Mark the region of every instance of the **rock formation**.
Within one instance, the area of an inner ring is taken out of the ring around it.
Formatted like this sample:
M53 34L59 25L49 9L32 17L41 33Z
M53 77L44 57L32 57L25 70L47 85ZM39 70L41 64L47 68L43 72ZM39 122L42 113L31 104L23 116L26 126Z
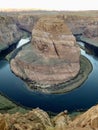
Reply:
M38 108L36 109L35 109L25 114L17 113L11 115L9 114L0 114L0 130L45 130L53 127L53 126L49 117L47 113L42 110Z
M88 130L93 129L94 130L98 130L98 105L97 105L93 107L83 114L82 114L79 116L74 120L73 121L70 125L71 127L75 127L88 128Z
M77 35L80 34L84 34L82 33L86 30L84 29L91 28L92 28L94 32L94 29L98 27L98 16L93 17L93 15L91 16L90 14L86 16L84 14L86 13L84 13L81 15L76 14L70 15L69 13L69 15L65 17L65 19L73 34Z
M29 15L22 14L24 15L21 15L17 16L17 21L16 22L19 28L26 31L31 33L33 28L34 24L38 18L37 17L39 16L34 16L27 14Z
M96 105L83 114L81 114L77 116L73 119L68 115L67 111L62 112L57 115L54 117L50 118L48 114L44 111L38 108L34 109L33 110L28 112L24 114L20 113L10 114L0 114L0 130L98 130L98 105Z
M23 78L31 80L37 82L42 88L48 87L51 85L57 84L68 81L69 80L73 78L78 74L80 67L80 50L76 43L75 37L74 37L69 29L62 19L55 17L44 17L40 19L39 19L32 32L32 39L31 46L30 44L27 48L25 47L19 52L14 59L11 60L11 68L15 73Z
M98 47L98 23L95 24L97 25L90 25L85 28L83 34L80 38L81 40L92 45L96 47Z
M98 27L94 25L90 26L91 25L87 26L83 33L84 36L88 38L94 38L98 37Z
M19 41L22 36L22 33L19 29L14 22L12 17L2 16L0 16L0 51L1 51L9 47L9 45L10 45Z
M94 46L97 47L98 47L98 16L95 15L95 16L92 15L91 17L90 14L86 16L76 15L69 15L65 18L67 22L67 23L71 30L73 34L77 36L81 35L81 37L77 40L80 40L84 42Z

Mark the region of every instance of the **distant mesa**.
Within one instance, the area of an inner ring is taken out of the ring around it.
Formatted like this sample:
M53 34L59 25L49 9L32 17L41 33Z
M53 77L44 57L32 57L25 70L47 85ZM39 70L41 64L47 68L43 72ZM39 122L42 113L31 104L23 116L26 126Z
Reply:
M34 82L37 87L40 86L40 88L46 88L51 86L52 85L60 84L60 83L68 81L75 77L78 73L80 69L80 49L76 43L75 37L72 34L70 30L63 20L61 18L53 17L43 17L39 19L35 25L32 32L32 39L31 44L24 46L21 51L17 54L15 58L11 60L11 68L16 74L24 79L27 79L33 82Z

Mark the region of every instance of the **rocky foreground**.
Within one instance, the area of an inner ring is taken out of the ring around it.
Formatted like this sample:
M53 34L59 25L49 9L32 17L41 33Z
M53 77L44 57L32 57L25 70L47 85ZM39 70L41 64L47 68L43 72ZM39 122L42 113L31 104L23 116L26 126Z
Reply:
M17 75L18 75L24 79L27 79L36 82L36 86L38 83L38 87L40 84L40 87L45 88L55 84L55 85L60 83L65 82L75 77L78 73L80 69L80 50L76 42L75 38L68 27L64 22L64 20L56 17L43 17L41 18L40 18L34 27L32 33L32 41L30 44L30 49L26 48L19 52L11 61L11 68L13 72Z
M68 115L67 111L62 112L56 116L50 118L48 114L44 111L38 108L32 110L25 114L18 113L12 114L0 114L0 130L98 130L98 105L96 105L83 114L80 115L73 118Z

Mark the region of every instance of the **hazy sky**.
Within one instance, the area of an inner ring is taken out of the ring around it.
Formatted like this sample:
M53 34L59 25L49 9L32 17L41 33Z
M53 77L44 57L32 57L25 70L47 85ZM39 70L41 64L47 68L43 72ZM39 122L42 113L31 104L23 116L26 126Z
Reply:
M0 0L0 8L35 8L46 9L61 10L98 10L98 0Z

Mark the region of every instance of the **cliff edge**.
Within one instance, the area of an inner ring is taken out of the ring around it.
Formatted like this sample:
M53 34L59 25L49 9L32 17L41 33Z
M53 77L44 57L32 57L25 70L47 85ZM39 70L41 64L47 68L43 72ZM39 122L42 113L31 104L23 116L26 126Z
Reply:
M6 16L0 16L0 52L8 48L9 48L9 46L13 44L18 42L21 38L23 36L23 32L18 28L14 21L12 17Z
M97 105L93 107L86 112L83 113L83 114L76 116L73 120L68 114L66 110L60 113L54 117L52 117L50 118L48 114L44 111L38 108L34 109L33 110L28 112L24 114L19 113L11 114L0 114L0 130L98 130L98 105Z
M75 37L72 34L70 30L67 26L62 19L55 17L44 17L40 18L34 27L32 33L32 41L29 46L24 46L21 51L19 51L15 58L14 57L11 61L11 68L14 73L24 79L29 79L30 81L34 81L34 84L36 81L36 86L40 86L41 88L45 88L55 84L55 85L60 83L68 81L73 78L77 75L80 69L80 50L77 44L76 43Z

